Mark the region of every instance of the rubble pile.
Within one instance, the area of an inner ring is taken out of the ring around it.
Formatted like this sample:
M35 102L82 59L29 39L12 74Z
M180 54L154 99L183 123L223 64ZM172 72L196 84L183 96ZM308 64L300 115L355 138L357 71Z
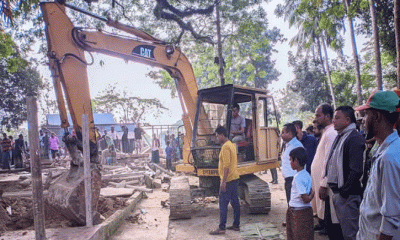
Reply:
M103 220L109 217L117 210L125 207L127 199L137 191L147 193L151 193L156 187L168 192L171 179L175 174L156 164L150 163L149 155L143 154L134 155L128 154L118 154L112 165L102 165L102 186L97 210L100 214ZM32 182L30 172L19 172L17 173L6 173L0 174L0 232L18 230L33 230L32 186ZM45 198L47 194L47 190L56 179L69 169L69 164L46 164L42 170L43 194ZM76 225L56 212L51 212L51 208L45 207L45 220L46 228L71 227ZM138 221L136 218L131 221Z

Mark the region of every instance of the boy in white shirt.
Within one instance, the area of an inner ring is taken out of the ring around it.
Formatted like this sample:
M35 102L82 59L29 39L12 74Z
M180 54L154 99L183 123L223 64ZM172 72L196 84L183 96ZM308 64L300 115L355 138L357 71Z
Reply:
M314 192L312 189L312 182L311 177L304 167L307 162L307 155L306 150L302 147L298 147L289 152L291 168L297 171L293 179L289 204L286 217L287 225L286 227L287 231L287 240L299 240L303 239L312 240L314 239L314 234L313 211L310 203L314 196Z

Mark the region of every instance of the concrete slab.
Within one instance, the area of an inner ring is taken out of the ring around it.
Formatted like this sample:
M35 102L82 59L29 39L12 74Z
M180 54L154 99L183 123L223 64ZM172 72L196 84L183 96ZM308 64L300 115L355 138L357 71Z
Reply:
M13 183L18 182L20 181L20 177L19 175L15 175L3 176L0 175L0 184L5 183Z
M119 188L107 187L105 188L101 188L100 195L104 197L122 197L131 196L134 192L135 191L134 189L126 188Z

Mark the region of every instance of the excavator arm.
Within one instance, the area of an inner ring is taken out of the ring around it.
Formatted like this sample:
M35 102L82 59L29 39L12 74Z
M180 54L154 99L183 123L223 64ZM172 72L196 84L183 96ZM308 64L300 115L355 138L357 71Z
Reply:
M68 108L77 137L66 134L63 139L65 141L72 158L70 171L62 175L50 187L47 202L56 211L60 213L79 224L85 224L85 199L83 194L84 190L83 177L81 146L82 136L82 115L87 114L89 119L90 159L92 166L92 208L96 210L100 193L101 183L101 175L99 169L97 143L90 96L87 69L88 63L85 57L85 51L101 53L120 58L164 69L174 78L183 112L183 121L186 131L183 148L184 162L189 164L190 145L196 109L197 94L198 88L192 67L189 61L179 48L165 43L138 29L101 17L65 3L47 2L40 4L46 26L46 32L48 47L49 66L52 74L61 121L61 127L66 129L71 125L68 121L65 98L68 104ZM125 32L129 36L113 34L98 30L79 28L75 27L66 13L66 6L72 9L106 22L110 26ZM97 219L95 214L93 219Z
M50 61L50 68L53 74L53 78L61 119L61 127L66 128L70 126L67 115L63 92L65 95L74 128L79 138L81 138L82 121L81 114L88 114L90 126L90 137L92 148L92 156L96 155L96 140L87 73L87 63L84 52L96 52L164 69L174 78L183 112L183 121L186 132L184 142L184 162L189 163L190 150L189 145L191 141L193 125L195 116L197 96L197 85L193 70L189 61L179 48L161 41L142 31L115 21L98 16L68 4L50 3L42 3L41 6L45 23L48 43L48 54ZM107 22L108 25L131 35L130 37L109 33L99 30L87 29L75 27L67 15L65 5L75 10Z

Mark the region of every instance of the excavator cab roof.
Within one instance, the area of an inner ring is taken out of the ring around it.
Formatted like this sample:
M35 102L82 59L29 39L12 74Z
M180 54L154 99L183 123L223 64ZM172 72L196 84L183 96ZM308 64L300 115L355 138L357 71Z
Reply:
M237 103L248 102L252 100L252 94L261 94L266 95L268 91L261 89L256 89L256 88L240 86L231 84L221 86L198 90L198 95L204 103L205 102L222 104L226 104L230 103L231 96L234 96L233 102Z

